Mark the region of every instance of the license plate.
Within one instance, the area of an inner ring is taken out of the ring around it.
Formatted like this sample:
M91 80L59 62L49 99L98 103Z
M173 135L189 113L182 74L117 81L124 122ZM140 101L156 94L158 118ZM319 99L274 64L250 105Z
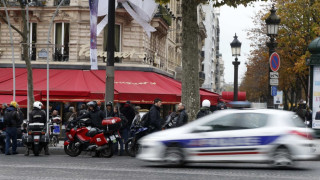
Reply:
M116 139L114 135L110 136L111 141L114 141Z
M36 140L39 140L40 138L40 136L34 136L35 141Z

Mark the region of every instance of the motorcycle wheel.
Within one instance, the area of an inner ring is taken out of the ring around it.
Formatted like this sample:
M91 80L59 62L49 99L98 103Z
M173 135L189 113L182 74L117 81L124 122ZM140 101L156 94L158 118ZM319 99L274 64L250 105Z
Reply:
M40 151L39 144L34 144L33 148L33 152L35 156L39 156Z
M70 144L66 145L64 145L64 150L66 154L72 157L75 157L81 154L81 149L76 147L75 148L75 144L74 142L70 142Z
M139 146L138 144L133 141L133 139L129 139L125 144L125 149L128 155L132 156L130 157L135 157L137 152L138 152Z
M106 148L100 151L100 156L102 157L109 158L113 156L113 144L111 143L109 143L108 148Z

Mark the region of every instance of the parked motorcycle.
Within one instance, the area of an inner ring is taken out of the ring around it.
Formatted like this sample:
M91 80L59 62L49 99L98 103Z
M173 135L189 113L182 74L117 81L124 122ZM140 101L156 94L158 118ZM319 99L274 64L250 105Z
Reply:
M140 146L138 143L138 140L142 137L148 134L148 129L147 127L143 127L140 125L138 125L131 128L130 131L132 133L132 137L129 138L125 144L125 149L128 155L132 156L130 157L135 157L139 150Z
M44 123L30 123L27 129L28 133L22 137L22 139L23 143L27 146L29 150L32 150L35 156L38 156L41 152L41 150L45 148L45 147L49 142L49 136L50 135L46 134L45 125Z
M172 112L167 118L163 126L162 125L162 129L168 129L176 127L177 119L178 121L178 116L176 112Z
M67 126L66 130L66 134L68 139L64 143L64 147L65 153L73 157L79 156L82 151L94 152L98 155L102 157L108 157L108 158L113 156L113 145L117 140L117 136L119 136L118 130L114 131L109 130L109 126L117 124L121 122L121 118L114 117L113 118L109 118L102 121L103 129L93 128L89 126L91 123L89 119L82 119L77 122L70 122ZM117 135L116 134L117 131Z

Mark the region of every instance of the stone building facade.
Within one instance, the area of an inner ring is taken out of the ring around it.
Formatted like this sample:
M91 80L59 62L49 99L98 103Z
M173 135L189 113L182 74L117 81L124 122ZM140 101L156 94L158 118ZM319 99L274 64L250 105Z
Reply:
M202 63L202 68L204 72L205 76L205 80L202 88L221 94L224 81L224 65L222 55L219 50L220 48L220 29L219 22L220 8L214 8L209 4L203 6L205 14L205 26L207 33L207 38L205 39L205 43L203 47L204 60Z
M53 22L53 24L49 38L50 43L48 45L47 40L50 24L53 14L61 0L39 0L35 1L30 1L28 10L30 30L29 36L30 52L30 57L34 66L44 68L48 57L52 68L59 68L90 69L90 16L88 0L65 0ZM178 79L181 74L182 42L182 17L181 4L182 0L177 1L173 1L163 6L159 6L157 12L151 22L151 25L158 31L151 33L150 39L141 27L120 5L116 10L115 49L115 68L151 68ZM12 63L10 36L9 30L7 25L0 17L0 67L11 67ZM107 28L106 26L97 38L98 63L99 69L105 69L106 50ZM23 24L19 4L15 1L10 1L7 7L12 25L21 31ZM24 67L25 62L22 59L22 38L18 32L12 30L13 36L14 56L17 67ZM199 40L199 72L202 60L201 51L206 34L203 22L204 20L204 14L201 5L198 8L199 13L198 22L200 31ZM6 19L4 8L0 7L1 16ZM47 53L47 44L50 50ZM102 18L98 18L98 22L102 20Z

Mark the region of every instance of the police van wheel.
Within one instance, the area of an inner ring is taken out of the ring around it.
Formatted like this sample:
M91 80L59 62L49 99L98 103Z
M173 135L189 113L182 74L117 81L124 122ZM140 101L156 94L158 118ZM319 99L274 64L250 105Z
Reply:
M288 149L285 147L279 147L274 151L272 159L272 165L275 167L283 168L288 167L292 167L294 165L289 149Z
M178 147L174 146L169 146L171 147L167 147L164 158L165 163L170 166L183 166L185 164L184 159L184 157L182 149Z

